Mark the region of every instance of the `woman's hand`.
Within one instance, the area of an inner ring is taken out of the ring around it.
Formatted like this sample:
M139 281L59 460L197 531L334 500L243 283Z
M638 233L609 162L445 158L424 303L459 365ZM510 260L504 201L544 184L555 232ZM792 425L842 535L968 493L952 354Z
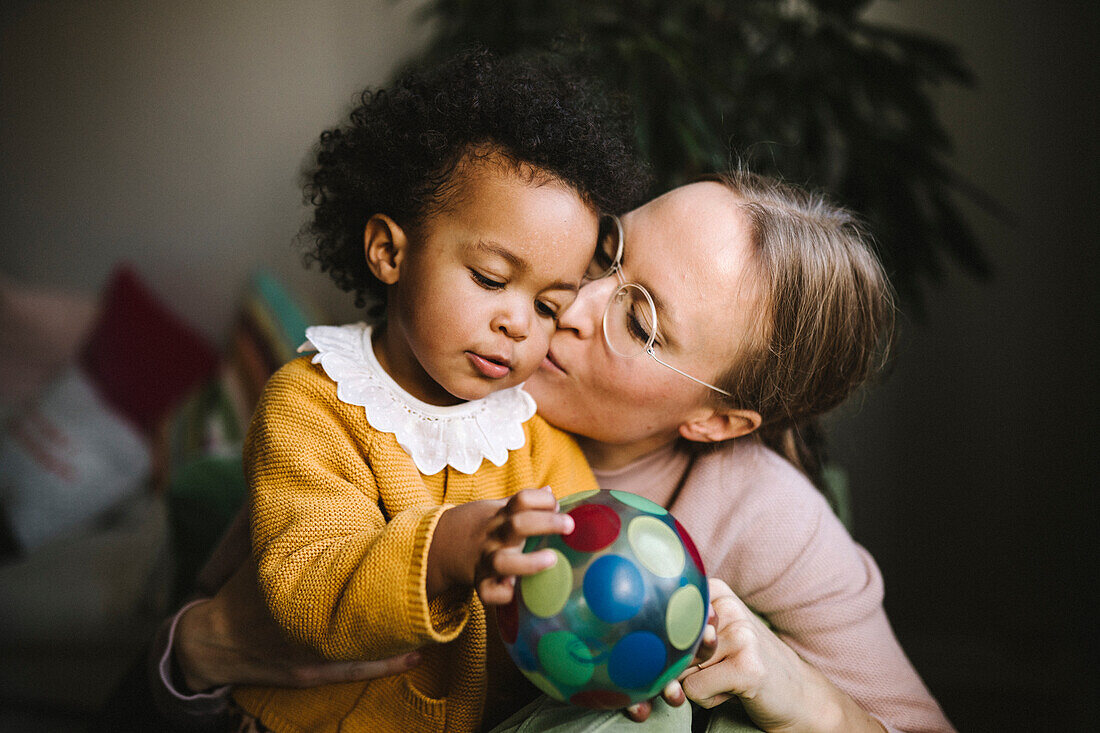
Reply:
M377 661L338 662L326 660L307 648L287 640L268 613L259 594L254 563L246 560L212 598L189 608L178 622L173 653L184 682L193 693L226 685L255 685L285 687L310 687L319 685L364 680L401 673L415 666L420 660L417 652Z
M713 708L737 696L752 722L765 731L872 731L882 733L883 727L778 637L720 580L710 579L711 614L694 665L689 667L663 691L663 697L672 705L682 704L686 698L705 708ZM643 703L627 711L634 720L644 720L649 714L649 703Z
M574 523L570 516L559 513L555 497L548 488L522 490L508 499L476 501L454 507L441 515L434 533L428 559L428 597L432 598L453 586L474 586L483 603L487 605L502 605L510 602L513 596L516 576L531 575L552 566L556 557L550 550L524 554L523 547L527 537L549 534L567 534L573 531Z

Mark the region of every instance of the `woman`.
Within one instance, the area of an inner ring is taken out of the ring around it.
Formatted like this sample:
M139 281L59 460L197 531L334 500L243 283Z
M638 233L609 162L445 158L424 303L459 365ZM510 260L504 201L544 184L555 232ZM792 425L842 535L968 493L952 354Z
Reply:
M852 541L800 468L805 466L797 431L847 397L876 368L892 313L889 291L880 266L848 214L790 187L748 173L683 186L622 217L623 247L596 255L596 274L560 319L547 361L527 386L548 421L575 434L602 487L637 492L669 508L692 533L713 579L714 632L701 661L664 692L673 706L688 698L707 708L737 696L755 724L766 730L952 730L897 643L882 608L882 579L870 556ZM184 611L161 665L178 664L177 684L199 690L226 683L307 684L405 670L415 656L353 666L318 662L295 651L288 664L286 647L265 648L276 637L258 614L250 571L246 566L211 600ZM650 713L645 703L630 714L639 720Z

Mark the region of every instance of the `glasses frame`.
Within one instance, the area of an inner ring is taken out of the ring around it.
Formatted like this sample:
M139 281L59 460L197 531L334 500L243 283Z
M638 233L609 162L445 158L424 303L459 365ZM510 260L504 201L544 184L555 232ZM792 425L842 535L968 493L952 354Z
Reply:
M616 252L611 265L606 271L595 277L587 277L589 281L599 280L615 274L620 284L612 294L604 310L601 327L605 343L614 354L625 359L632 359L644 352L657 363L685 377L690 380L728 397L732 396L730 392L690 375L657 357L653 344L657 333L657 313L655 304L651 295L645 287L638 283L627 281L622 272L622 260L624 244L624 236L621 222L617 216L612 214L604 214L614 222L618 233L618 238ZM643 294L649 307L653 326L646 344L637 354L627 355L617 350L612 344L608 334L608 316L618 295L628 288L635 288Z

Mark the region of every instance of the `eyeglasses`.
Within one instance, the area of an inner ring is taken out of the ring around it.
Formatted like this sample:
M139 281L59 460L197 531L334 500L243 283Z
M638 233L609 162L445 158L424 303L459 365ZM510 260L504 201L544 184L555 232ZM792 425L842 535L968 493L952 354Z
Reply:
M658 363L701 385L727 396L731 396L729 392L692 376L669 364L656 355L654 343L658 333L657 312L652 296L642 285L626 281L622 273L623 237L622 225L618 217L613 215L603 215L600 220L599 237L596 250L585 277L589 281L601 279L615 273L620 284L613 294L604 312L602 323L603 336L609 348L616 354L625 358L633 358L644 353Z

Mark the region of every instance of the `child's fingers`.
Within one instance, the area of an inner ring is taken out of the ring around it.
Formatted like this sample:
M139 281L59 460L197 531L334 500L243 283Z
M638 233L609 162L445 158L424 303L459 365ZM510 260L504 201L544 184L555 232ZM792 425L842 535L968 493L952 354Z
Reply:
M568 534L573 531L575 524L571 515L543 510L521 512L512 516L510 523L510 531L515 540L522 541L529 537L548 534Z
M519 491L508 500L508 507L513 511L537 510L552 511L557 511L557 500L548 486L538 489L527 489Z
M491 573L497 576L521 576L532 575L542 571L554 565L557 557L552 550L542 550L531 553L523 553L521 548L515 548L505 548L494 553L490 561Z
M515 580L514 576L506 577L489 577L482 580L477 587L477 592L479 597L485 605L504 605L510 602L514 596Z

